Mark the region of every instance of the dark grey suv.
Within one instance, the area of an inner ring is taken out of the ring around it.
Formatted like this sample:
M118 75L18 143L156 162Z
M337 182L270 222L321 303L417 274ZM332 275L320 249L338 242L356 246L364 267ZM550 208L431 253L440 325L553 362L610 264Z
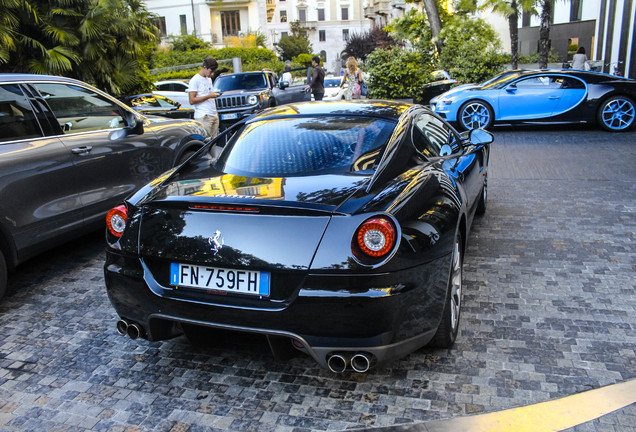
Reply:
M80 234L104 226L105 214L114 206L140 187L182 161L200 147L208 136L202 126L194 121L142 116L110 96L80 81L61 77L20 74L0 74L0 298L6 290L7 270L44 250Z
M307 81L306 68L294 70L296 76L291 83L280 83L277 75L273 71L267 70L260 71L222 74L217 77L214 82L214 90L223 94L215 100L222 130L241 119L266 108L284 104L311 100L311 94L304 91Z

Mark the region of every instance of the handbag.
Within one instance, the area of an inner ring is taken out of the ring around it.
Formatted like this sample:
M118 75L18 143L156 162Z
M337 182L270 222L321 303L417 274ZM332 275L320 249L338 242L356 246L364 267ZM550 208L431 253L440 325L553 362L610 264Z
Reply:
M367 96L368 94L368 87L366 82L365 81L361 81L363 82L360 82L360 94L363 96Z

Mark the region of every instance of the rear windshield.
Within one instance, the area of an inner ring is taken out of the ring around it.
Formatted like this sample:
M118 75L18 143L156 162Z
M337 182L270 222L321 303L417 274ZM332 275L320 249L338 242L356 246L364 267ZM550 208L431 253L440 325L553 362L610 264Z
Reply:
M379 160L384 146L396 125L391 122L375 118L336 116L332 117L299 117L262 121L249 124L229 142L218 161L218 168L224 172L243 176L282 177L352 172L372 169Z
M224 92L236 90L258 90L267 88L266 76L262 73L256 73L252 74L236 74L219 76L214 83L214 89L218 92Z

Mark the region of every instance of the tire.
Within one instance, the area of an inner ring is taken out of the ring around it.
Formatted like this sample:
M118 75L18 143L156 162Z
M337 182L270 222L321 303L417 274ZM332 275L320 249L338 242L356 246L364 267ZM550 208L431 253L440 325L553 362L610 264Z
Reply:
M7 267L5 259L3 254L1 250L0 252L0 298L1 300L4 296L6 292L7 286Z
M442 314L442 318L435 334L429 345L430 347L447 349L452 347L456 339L458 332L461 308L463 257L461 236L458 232L455 237L455 241L453 247L451 267L447 291Z
M183 163L188 159L202 147L205 145L202 141L194 140L196 141L191 141L187 143L185 147L187 148L179 157L176 162L175 166L181 165Z
M463 104L460 108L457 114L457 121L460 127L465 130L478 129L476 128L488 129L492 127L494 120L494 114L492 108L485 102L477 100L472 100Z
M485 214L487 205L487 181L488 179L487 174L484 178L484 185L483 185L478 204L477 203L476 214L481 215Z
M597 115L597 122L604 130L612 132L620 132L629 130L634 126L636 115L636 110L634 101L627 96L613 96L604 101L599 108Z

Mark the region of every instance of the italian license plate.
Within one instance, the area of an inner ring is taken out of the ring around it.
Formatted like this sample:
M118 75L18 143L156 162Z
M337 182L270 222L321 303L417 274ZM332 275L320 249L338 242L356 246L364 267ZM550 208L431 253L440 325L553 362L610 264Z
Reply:
M236 119L238 118L238 114L234 113L230 113L232 114L222 114L221 116L221 120L231 120Z
M191 287L219 291L265 296L269 296L270 292L270 273L263 271L254 271L230 269L175 263L171 263L171 285L185 287Z

